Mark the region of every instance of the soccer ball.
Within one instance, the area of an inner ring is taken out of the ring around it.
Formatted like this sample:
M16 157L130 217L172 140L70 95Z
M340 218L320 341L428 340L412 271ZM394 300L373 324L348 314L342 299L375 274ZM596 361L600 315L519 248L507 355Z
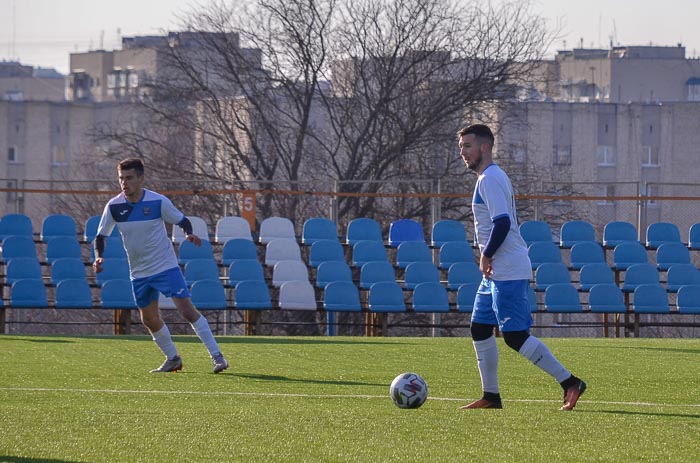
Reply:
M395 405L400 408L409 409L419 408L427 399L428 391L427 385L424 379L419 374L408 372L399 375L393 380L390 386L390 395Z

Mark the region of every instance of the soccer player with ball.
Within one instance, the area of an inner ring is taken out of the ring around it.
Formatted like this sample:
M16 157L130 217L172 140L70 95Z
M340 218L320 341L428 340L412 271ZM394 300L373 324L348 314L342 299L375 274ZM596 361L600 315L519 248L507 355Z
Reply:
M532 321L527 291L532 272L526 244L519 232L512 184L505 172L493 162L492 155L494 136L489 127L481 124L474 124L459 130L458 135L460 154L466 166L478 174L472 204L477 242L481 255L479 265L483 278L476 295L471 321L471 332L481 379L483 394L482 398L460 408L463 409L488 408L502 408L498 379L498 351L494 331L496 325L502 333L506 344L556 379L563 388L564 396L562 410L572 410L586 389L586 383L570 373L554 356L544 343L528 332Z
M150 373L160 373L182 370L183 364L168 329L161 317L158 304L159 292L172 298L178 311L191 325L194 331L207 348L212 360L214 373L218 373L228 368L228 363L221 353L207 320L192 304L189 291L164 225L167 222L180 226L186 235L186 239L198 246L202 245L200 238L193 234L191 222L164 196L144 188L144 165L140 159L130 158L118 163L118 177L122 192L110 200L105 207L99 224L94 245L96 258L93 265L96 274L102 271L105 240L116 225L121 234L129 263L133 291L143 324L147 327L154 341L166 357L162 365Z

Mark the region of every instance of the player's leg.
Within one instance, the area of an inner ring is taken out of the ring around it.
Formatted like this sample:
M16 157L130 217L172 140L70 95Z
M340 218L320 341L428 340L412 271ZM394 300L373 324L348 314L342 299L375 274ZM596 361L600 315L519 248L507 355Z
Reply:
M558 360L543 342L536 337L529 334L529 329L532 322L527 293L527 280L495 282L493 292L499 323L499 328L502 332L506 344L526 358L532 363L550 375L558 381L564 390L564 409L572 409L579 397L585 390L586 386L584 382L572 375Z
M214 369L214 373L218 373L228 368L228 363L222 354L210 328L207 320L193 305L190 298L190 294L182 273L180 269L176 267L159 274L157 279L154 283L159 291L165 295L172 298L178 311L191 325L195 333L203 343L207 349L211 357Z
M465 406L461 409L486 408L502 408L498 382L498 350L494 330L497 323L493 308L493 302L491 292L491 281L484 279L478 289L474 304L471 321L471 334L482 385L482 398Z
M167 358L165 360L161 366L150 371L154 373L177 371L182 369L182 362L167 326L162 319L158 305L158 294L156 290L148 284L148 278L142 278L132 281L132 285L139 310L142 322L150 332L153 340Z

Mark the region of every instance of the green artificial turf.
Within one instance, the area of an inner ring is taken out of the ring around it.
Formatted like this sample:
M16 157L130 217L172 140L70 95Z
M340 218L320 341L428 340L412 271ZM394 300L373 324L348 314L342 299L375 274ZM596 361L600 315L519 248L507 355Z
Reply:
M175 337L185 364L184 372L154 375L147 372L161 363L161 355L149 337L56 337L0 336L0 461L35 462L200 462L247 461L468 462L700 461L700 339L544 339L548 346L570 370L587 381L589 388L573 412L560 412L562 390L553 379L499 342L501 355L500 372L504 410L458 410L459 406L480 396L480 383L471 341L463 338L221 337L220 343L232 366L225 373L214 375L204 347L195 337ZM402 410L393 405L388 394L389 383L399 372L417 371L428 382L429 400L418 410Z

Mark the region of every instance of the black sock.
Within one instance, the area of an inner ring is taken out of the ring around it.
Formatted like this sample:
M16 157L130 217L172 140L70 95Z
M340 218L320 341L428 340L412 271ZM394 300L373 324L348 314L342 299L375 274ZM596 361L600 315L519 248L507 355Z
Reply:
M499 393L483 392L483 397L481 398L488 400L489 402L501 404L501 398Z
M569 387L574 386L579 380L578 378L573 375L572 374L569 378L560 383L561 387L566 391Z

